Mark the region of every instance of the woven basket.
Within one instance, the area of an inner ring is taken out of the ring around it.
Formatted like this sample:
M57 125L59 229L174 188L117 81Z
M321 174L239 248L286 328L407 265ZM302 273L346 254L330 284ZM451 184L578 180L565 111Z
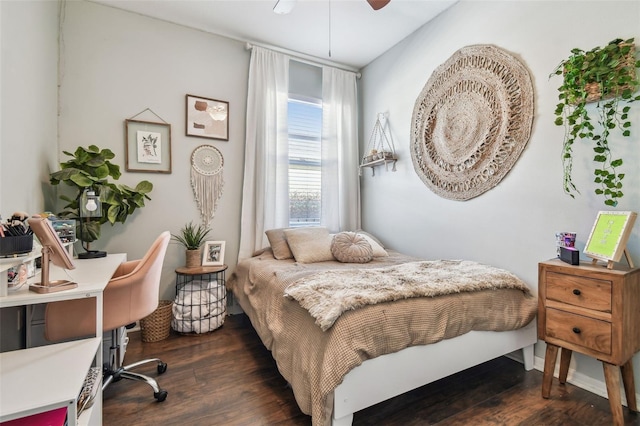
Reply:
M172 316L172 308L173 302L169 300L160 300L158 307L156 310L146 317L140 320L141 338L143 342L154 342L166 339L170 334L170 327Z
M199 249L195 250L186 250L186 267L197 267L201 266L201 251L202 250Z

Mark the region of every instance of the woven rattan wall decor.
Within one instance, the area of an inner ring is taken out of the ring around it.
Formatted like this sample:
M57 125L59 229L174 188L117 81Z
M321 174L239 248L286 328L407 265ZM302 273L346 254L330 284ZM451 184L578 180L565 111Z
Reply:
M480 195L496 186L512 168L529 140L533 120L534 100L531 78L527 69L518 59L498 47L490 45L472 45L460 49L434 71L415 102L412 119L411 152L414 169L426 185L435 193L444 198L456 200L468 200Z

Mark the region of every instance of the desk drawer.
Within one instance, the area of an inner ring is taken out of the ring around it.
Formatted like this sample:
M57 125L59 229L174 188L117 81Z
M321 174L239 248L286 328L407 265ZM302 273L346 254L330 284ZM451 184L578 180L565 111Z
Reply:
M611 323L551 308L547 309L545 332L547 336L555 338L606 354L611 354L611 350L612 346L611 341L612 330Z
M606 312L611 312L611 308L612 304L611 299L612 290L610 281L587 278L559 273L549 272L546 278L546 297L549 299L585 308Z

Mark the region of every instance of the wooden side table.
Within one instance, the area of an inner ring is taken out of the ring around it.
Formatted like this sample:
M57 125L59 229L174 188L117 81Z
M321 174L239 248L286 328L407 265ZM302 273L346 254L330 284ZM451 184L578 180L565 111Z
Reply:
M607 269L605 264L594 264L582 261L579 265L570 265L557 259L539 263L538 337L547 343L543 376L542 397L549 399L558 350L561 347L559 378L560 383L565 383L573 350L602 361L610 406L615 426L624 424L621 402L619 367L622 375L628 409L638 412L636 401L632 357L640 348L640 269L618 265L613 269Z
M200 334L212 331L223 325L226 314L226 282L225 273L228 265L214 266L182 267L176 269L176 297L174 301L172 327L175 331L185 334Z

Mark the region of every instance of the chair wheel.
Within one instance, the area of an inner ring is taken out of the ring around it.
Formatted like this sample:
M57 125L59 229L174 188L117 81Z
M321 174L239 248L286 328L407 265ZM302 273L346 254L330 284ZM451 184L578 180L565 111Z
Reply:
M166 372L167 368L167 364L163 362L162 362L158 364L157 369L158 374L162 374Z
M169 393L165 390L162 390L162 389L158 392L154 392L154 396L157 400L159 402L163 402L166 398L168 394Z

